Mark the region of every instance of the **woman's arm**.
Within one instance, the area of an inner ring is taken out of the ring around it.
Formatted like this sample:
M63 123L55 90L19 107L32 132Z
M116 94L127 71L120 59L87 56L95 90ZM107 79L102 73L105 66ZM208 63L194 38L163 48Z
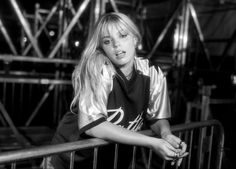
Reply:
M171 133L169 121L166 119L161 119L157 121L157 122L150 126L152 131L161 136L161 138L162 138L172 145L174 148L179 150L179 155L180 159L178 159L177 163L178 167L180 165L182 161L182 157L183 157L189 154L186 151L187 147L186 143L182 141L179 137L176 136ZM171 163L174 164L174 162Z
M128 130L119 126L113 124L110 122L106 121L86 131L86 134L94 137L116 142L124 144L134 145L138 146L142 146L150 148L156 153L160 155L163 159L168 160L172 160L175 158L175 154L177 153L175 148L172 146L166 141L165 140L147 136L133 131Z
M162 136L160 137L164 139L169 135L172 135L170 128L170 125L168 120L166 119L161 119L159 120L155 123L150 126L151 130L158 135ZM181 139L177 137L175 137L177 138L171 141L172 146L174 146L176 148L180 147L179 146L180 141L181 143Z

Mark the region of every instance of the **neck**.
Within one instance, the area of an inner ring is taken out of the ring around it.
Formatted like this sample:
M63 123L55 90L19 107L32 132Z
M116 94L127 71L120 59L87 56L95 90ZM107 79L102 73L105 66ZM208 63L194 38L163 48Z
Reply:
M133 71L133 64L132 66L126 67L124 67L120 69L127 79L130 79L132 77Z

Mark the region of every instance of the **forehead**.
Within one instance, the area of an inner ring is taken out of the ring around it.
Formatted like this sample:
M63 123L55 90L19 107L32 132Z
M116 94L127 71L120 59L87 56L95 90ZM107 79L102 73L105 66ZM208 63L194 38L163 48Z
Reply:
M115 22L112 22L104 24L102 28L101 29L101 38L103 38L105 36L109 36L113 34L114 32L117 33L127 33L129 32L127 27L124 24Z

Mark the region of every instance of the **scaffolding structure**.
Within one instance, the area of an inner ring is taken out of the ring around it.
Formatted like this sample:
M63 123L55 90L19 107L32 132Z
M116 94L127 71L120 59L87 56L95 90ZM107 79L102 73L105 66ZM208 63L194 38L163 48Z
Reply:
M48 9L42 8L38 2L34 7L34 13L28 13L21 6L17 0L9 0L8 4L12 9L16 19L12 22L17 25L14 31L18 33L19 36L15 38L15 34L12 35L5 18L0 15L0 31L5 43L6 49L1 49L3 53L0 52L0 126L6 127L10 127L14 135L21 146L27 146L31 142L18 130L18 126L30 127L40 125L55 126L61 118L64 113L68 111L73 92L71 84L71 74L83 48L86 43L86 39L91 35L94 24L102 14L112 11L119 11L128 14L137 22L140 27L142 36L149 39L144 39L147 49L141 49L139 54L143 56L158 62L158 65L163 65L164 72L173 67L178 71L177 86L173 90L172 94L176 102L175 106L181 105L176 101L180 100L181 94L179 86L183 83L183 70L186 62L188 46L186 41L183 37L188 38L190 20L192 19L199 39L208 62L211 66L211 61L208 50L205 45L203 34L193 5L190 0L183 0L178 2L176 6L174 12L168 17L168 21L163 29L153 44L152 33L145 21L148 17L149 9L144 6L144 0L84 0L73 2L73 0L58 0ZM178 34L177 43L173 44L173 52L166 57L156 57L156 53L161 43L174 24ZM226 54L235 39L235 32L224 52ZM174 107L175 111L179 108Z
M84 44L86 44L86 40L90 35L94 25L98 18L108 10L119 12L119 7L124 8L134 9L135 1L128 2L124 1L104 0L84 0L76 3L71 0L59 0L49 9L45 9L41 8L39 3L35 4L34 14L27 13L16 0L10 0L9 4L12 8L19 24L19 29L14 31L20 32L19 40L14 39L5 23L6 21L0 17L0 29L9 50L5 53L0 55L0 62L1 66L0 73L0 126L10 128L20 146L26 147L32 143L19 131L18 126L31 127L39 125L43 125L52 127L57 125L63 114L68 111L73 92L71 84L71 74L75 65L79 59L79 56ZM44 120L46 116L47 120Z

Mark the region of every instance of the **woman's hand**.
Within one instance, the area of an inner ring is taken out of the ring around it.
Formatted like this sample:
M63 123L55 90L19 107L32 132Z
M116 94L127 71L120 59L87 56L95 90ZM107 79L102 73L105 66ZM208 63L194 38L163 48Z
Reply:
M187 147L186 143L179 138L174 135L170 133L168 133L164 134L166 133L162 134L162 138L170 144L176 149L176 153L175 156L176 156L172 162L171 163L173 166L175 163L179 166L181 165L183 157L187 156L189 154L186 151Z
M177 154L181 153L180 152L180 149L177 149L174 147L169 143L165 140L164 139L156 138L152 137L151 142L151 146L150 148L163 159L166 160L172 161L176 160L177 156Z

